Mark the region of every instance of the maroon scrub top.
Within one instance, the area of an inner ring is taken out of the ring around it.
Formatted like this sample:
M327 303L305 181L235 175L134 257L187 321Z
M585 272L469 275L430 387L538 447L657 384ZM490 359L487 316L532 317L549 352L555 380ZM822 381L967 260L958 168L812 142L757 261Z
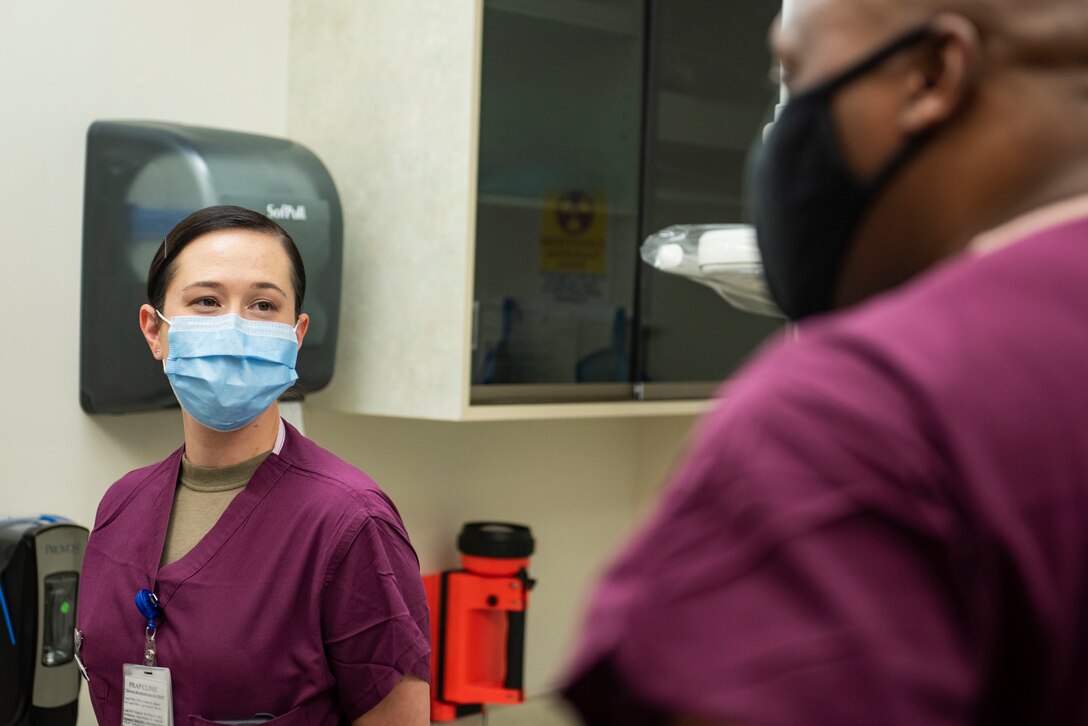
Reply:
M927 726L1088 724L1088 218L1049 227L983 257L969 253L858 309L803 325L798 341L776 343L725 389L725 396L700 426L689 453L650 521L607 572L596 591L566 691L590 724L662 724L662 714L685 714L745 725Z
M128 474L110 488L100 505L84 559L77 627L84 634L81 655L88 671L91 700L100 726L121 724L123 663L143 663L144 625L133 598L142 587L157 592L165 617L157 632L158 665L171 668L176 725L203 724L213 720L245 719L264 712L278 716L271 724L344 724L373 708L407 673L429 681L428 611L417 560L395 506L370 478L285 425L287 434L279 454L270 454L206 536L183 558L159 569L182 453L178 451L161 463Z

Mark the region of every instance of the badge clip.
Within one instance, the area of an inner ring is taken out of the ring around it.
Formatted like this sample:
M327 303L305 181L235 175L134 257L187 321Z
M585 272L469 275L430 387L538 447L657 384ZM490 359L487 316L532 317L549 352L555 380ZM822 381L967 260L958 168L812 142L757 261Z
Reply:
M135 602L140 613L146 620L145 637L144 666L152 667L156 665L157 651L155 640L157 624L163 617L163 610L156 595L148 589L142 589L135 595Z

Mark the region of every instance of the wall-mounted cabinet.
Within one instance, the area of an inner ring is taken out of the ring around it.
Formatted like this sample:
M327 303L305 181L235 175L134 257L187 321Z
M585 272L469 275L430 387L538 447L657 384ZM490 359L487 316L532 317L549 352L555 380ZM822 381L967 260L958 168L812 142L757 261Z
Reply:
M764 0L401 0L393 4L328 0L293 6L289 132L325 159L340 187L345 213L345 267L340 355L332 384L315 402L351 412L454 420L539 417L677 414L697 412L712 389L776 326L770 321L734 311L707 289L656 273L639 263L638 248L646 234L674 223L733 222L742 220L741 188L746 155L773 98L765 36L776 9Z

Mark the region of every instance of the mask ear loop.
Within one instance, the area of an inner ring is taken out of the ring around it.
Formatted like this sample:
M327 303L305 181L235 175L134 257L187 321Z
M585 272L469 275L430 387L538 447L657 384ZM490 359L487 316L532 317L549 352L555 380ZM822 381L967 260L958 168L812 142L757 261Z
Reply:
M787 103L810 96L816 96L833 93L840 88L867 74L892 57L908 48L921 43L932 36L933 32L929 25L923 25L907 32L893 40L887 45L878 49L841 73L789 99Z
M156 315L160 318L162 322L166 323L168 326L172 324L170 319L166 318L156 307L155 311ZM157 348L156 351L156 356L161 355L161 349ZM163 366L165 372L166 360L164 356L163 361Z
M863 193L863 208L869 209L891 181L927 144L937 132L935 128L907 137L901 146L889 160L869 179L858 179ZM894 53L912 45L926 40L931 35L929 27L923 27L912 33L905 36L893 45ZM868 68L873 68L892 54L890 48L887 52L878 54L875 61L865 63ZM853 238L857 228L864 219L864 212L858 216L857 223L851 233L851 241L847 245L843 255L847 254L853 245ZM841 267L832 287L837 286L842 272Z

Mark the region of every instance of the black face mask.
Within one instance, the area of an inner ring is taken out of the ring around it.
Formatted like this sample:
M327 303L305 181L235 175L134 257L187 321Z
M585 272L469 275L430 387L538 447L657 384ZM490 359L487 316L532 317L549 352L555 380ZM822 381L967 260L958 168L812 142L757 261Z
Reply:
M895 54L930 37L929 28L920 28L896 39L841 74L789 100L762 147L755 155L749 182L749 202L769 288L780 308L793 320L831 310L835 285L857 224L877 194L922 145L927 137L912 137L871 180L858 179L844 159L833 118L832 98L839 89L873 70Z

